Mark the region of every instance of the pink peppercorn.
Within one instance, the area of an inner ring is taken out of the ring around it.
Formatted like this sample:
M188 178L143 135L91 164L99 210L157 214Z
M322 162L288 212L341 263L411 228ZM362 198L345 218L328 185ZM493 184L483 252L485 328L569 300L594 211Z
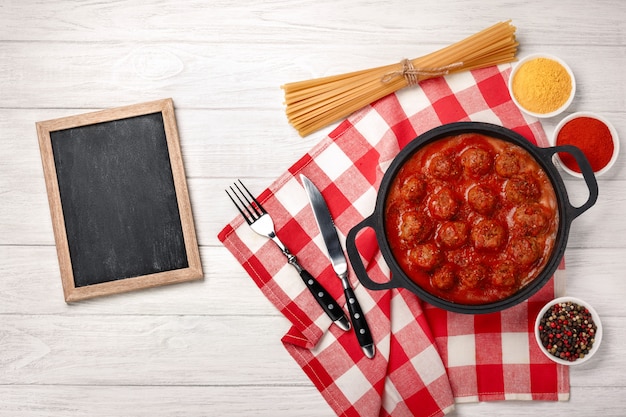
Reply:
M569 361L574 361L585 356L590 350L594 342L594 335L597 328L589 311L585 308L575 303L568 301L568 302L556 304L549 309L540 320L539 329L540 337L542 345L554 356Z

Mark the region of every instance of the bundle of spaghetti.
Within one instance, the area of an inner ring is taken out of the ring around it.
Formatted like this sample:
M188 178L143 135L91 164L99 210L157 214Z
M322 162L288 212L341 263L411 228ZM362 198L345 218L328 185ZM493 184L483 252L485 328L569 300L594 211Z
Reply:
M457 72L481 68L515 61L518 44L515 35L516 28L508 21L496 24L454 44L424 56L410 60L406 59L399 63L338 75L291 83L282 86L285 96L286 112L289 122L303 137L347 116L357 110L383 97L410 85L415 85L424 80Z

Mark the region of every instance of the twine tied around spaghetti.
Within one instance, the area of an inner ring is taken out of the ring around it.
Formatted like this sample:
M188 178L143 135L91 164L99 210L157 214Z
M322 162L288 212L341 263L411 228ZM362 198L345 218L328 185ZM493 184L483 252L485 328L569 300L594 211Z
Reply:
M380 79L384 83L389 83L396 77L401 76L405 78L409 86L417 85L420 80L420 77L430 78L447 75L452 70L463 66L463 62L458 62L443 66L434 68L415 68L411 60L407 59L403 59L401 62L402 68L399 70L388 72Z

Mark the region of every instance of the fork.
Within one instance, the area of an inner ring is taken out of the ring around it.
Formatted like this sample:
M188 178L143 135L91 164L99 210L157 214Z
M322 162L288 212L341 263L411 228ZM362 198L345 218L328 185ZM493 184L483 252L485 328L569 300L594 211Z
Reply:
M288 263L294 267L318 303L335 324L344 331L348 331L351 327L349 321L341 308L324 287L307 271L300 265L296 257L288 249L278 237L276 234L273 220L265 209L239 179L239 183L235 182L234 187L230 185L230 191L225 190L227 194L250 227L253 231L262 236L269 238L276 244L287 259Z

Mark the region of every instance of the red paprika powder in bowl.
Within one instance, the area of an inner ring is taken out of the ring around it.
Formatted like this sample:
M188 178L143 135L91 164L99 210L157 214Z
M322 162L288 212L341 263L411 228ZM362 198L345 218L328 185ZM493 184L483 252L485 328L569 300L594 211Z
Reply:
M619 142L617 132L608 120L597 114L589 112L577 112L565 118L557 125L553 137L553 145L557 146L564 145L572 145L578 147L584 154L588 160L596 176L601 175L608 171L615 162L619 153ZM569 154L563 153L557 153L557 159L563 169L570 174L578 177L582 177L580 168L573 157Z

